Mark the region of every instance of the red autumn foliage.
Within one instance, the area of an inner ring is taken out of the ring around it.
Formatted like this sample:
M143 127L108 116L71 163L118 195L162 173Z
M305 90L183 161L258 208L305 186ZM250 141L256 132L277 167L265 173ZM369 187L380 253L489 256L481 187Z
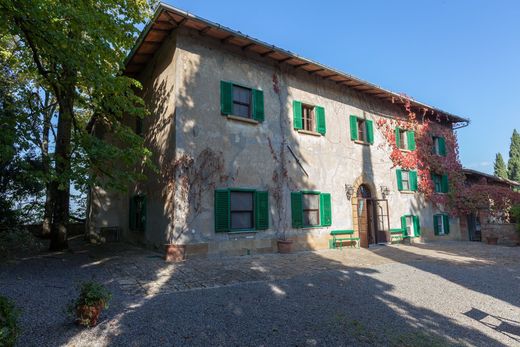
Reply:
M419 121L416 113L412 109L409 98L402 98L407 117L402 118L396 117L392 119L384 118L379 118L376 123L378 128L386 139L391 152L390 157L395 167L399 167L405 170L416 170L418 175L418 191L424 195L426 199L442 209L455 215L464 215L479 209L489 209L499 213L507 210L511 205L520 203L520 193L514 192L508 187L491 184L488 184L484 181L470 186L466 184L463 169L459 157L459 148L455 134L450 126L444 125L445 121L439 116L433 117L427 117L428 110L424 109ZM405 151L397 147L395 130L396 126L405 130L413 130L415 134L416 149L412 151ZM435 192L431 173L448 174L449 193L445 194ZM433 152L433 136L445 138L446 146L446 156L439 156Z

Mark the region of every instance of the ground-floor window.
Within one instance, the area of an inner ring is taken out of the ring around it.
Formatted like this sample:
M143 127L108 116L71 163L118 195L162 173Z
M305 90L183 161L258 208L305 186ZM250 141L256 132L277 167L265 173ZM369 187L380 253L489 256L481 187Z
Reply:
M420 224L418 216L412 215L405 215L401 217L401 227L403 231L403 236L408 237L415 237L420 236Z
M434 215L434 231L435 235L445 235L449 234L449 216L445 214L438 214Z
M269 223L269 216L268 191L259 191L252 189L229 188L227 189L219 189L215 190L214 206L215 222L215 232L222 232L262 230L268 229Z
M141 194L131 196L129 207L129 229L135 231L139 231L144 232L146 227L146 196Z
M330 226L332 224L331 219L331 195L328 193L324 193L316 191L300 191L300 192L291 192L291 203L292 225L295 228Z

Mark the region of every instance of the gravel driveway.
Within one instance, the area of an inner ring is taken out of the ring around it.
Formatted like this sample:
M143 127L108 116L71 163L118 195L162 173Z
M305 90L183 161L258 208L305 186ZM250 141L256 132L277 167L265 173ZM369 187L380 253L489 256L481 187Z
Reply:
M260 255L187 261L181 264L165 264L159 254L125 245L90 246L74 243L74 252L35 255L0 264L0 293L13 299L22 310L20 346L185 346L348 346L378 345L385 346L435 346L458 345L493 346L520 346L520 247L513 248L465 242L447 242L421 245L398 245L357 250L349 249L280 255ZM75 285L80 281L92 278L105 283L115 295L110 308L104 312L100 324L96 328L84 329L76 327L62 311L75 294Z

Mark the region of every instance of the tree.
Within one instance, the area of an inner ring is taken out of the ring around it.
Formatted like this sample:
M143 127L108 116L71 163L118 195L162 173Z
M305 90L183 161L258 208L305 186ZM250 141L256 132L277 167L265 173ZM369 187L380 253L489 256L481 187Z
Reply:
M515 181L520 182L520 134L514 129L511 139L509 154L508 169L508 178Z
M498 177L506 179L508 178L508 174L507 170L506 165L501 154L502 153L497 153L496 156L494 166L494 175Z
M126 186L123 181L136 179L140 177L133 169L137 163L149 163L149 151L144 148L142 139L122 122L123 116L143 117L145 113L143 101L133 92L141 86L138 82L121 74L124 59L140 31L139 27L149 13L149 5L146 0L115 0L73 1L44 0L38 1L0 0L3 22L0 27L15 39L15 47L27 67L34 70L39 84L54 97L57 105L57 128L53 161L53 172L47 174L50 185L50 196L52 201L51 250L67 249L67 226L69 218L70 192L71 182L80 185L90 185L97 184L120 187ZM97 125L111 133L112 143L97 138L91 130ZM120 163L117 173L112 173L113 163Z

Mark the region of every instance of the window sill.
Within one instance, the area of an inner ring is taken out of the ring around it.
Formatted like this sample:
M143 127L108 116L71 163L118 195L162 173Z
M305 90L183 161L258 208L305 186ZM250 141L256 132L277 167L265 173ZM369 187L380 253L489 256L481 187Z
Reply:
M402 191L400 191L400 193L405 194L415 194L416 192L417 191L413 191L407 190L406 191L404 190Z
M259 123L259 122L253 119L238 116L230 115L226 115L227 119L230 120L237 121L253 125L258 125Z
M412 152L412 150L400 148L398 149L402 152L408 153Z
M300 229L302 229L306 230L313 229L319 229L328 228L328 226L324 226L319 225L315 226L305 226Z
M322 136L320 133L312 131L304 130L299 129L298 131L297 129L298 133L299 133L315 136L319 137Z
M247 229L243 230L238 230L230 231L226 234L240 234L251 233L255 233L259 232L256 230L250 229Z
M353 141L357 144L369 146L372 145L368 142L356 140Z

